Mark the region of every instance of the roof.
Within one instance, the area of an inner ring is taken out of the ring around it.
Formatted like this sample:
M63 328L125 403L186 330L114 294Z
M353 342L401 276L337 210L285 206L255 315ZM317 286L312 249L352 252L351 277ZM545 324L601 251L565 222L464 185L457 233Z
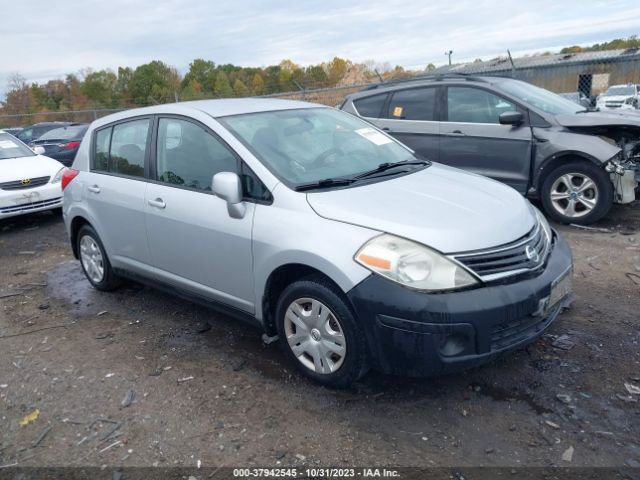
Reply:
M640 61L640 48L635 48L616 50L585 52L570 54L553 54L514 58L513 61L516 69L544 68L574 64L626 61ZM511 72L512 66L507 55L487 61L464 63L443 66L429 72L433 74L451 73L474 74L506 72Z

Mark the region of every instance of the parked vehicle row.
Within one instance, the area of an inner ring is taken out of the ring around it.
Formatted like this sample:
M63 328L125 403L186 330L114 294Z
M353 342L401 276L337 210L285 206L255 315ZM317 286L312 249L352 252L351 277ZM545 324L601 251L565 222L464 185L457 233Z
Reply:
M611 86L603 93L597 97L596 103L596 107L601 110L636 110L640 108L640 84L627 84L625 85L615 85Z
M59 208L62 206L62 194L60 185L64 168L61 163L53 159L35 153L25 144L13 136L0 130L0 220L6 218L28 213Z
M114 290L125 277L148 283L253 322L271 336L277 335L286 353L304 374L321 384L347 387L371 368L404 375L427 375L455 371L485 362L538 338L571 300L572 262L569 246L526 199L507 185L429 161L360 118L328 107L295 101L264 99L230 99L162 105L118 113L93 122L72 166L62 175L63 214L73 251L90 283L99 290Z
M635 199L640 173L640 116L610 114L589 111L553 93L524 82L507 78L446 75L390 84L380 84L348 97L340 108L365 119L401 141L426 158L493 178L511 186L527 197L541 200L546 214L558 222L585 224L592 223L605 216L613 203L632 203Z

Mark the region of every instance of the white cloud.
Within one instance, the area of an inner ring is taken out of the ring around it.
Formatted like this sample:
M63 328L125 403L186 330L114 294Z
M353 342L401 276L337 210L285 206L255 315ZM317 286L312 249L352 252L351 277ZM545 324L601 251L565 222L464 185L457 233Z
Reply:
M65 74L89 67L95 69L137 65L157 58L184 70L193 58L203 57L221 63L258 66L276 63L286 57L303 64L317 63L338 55L357 61L373 59L409 66L446 62L444 51L452 48L454 61L504 54L508 47L513 52L548 50L557 46L588 43L640 33L640 9L635 1L524 0L520 1L458 0L454 2L417 2L413 0L374 0L345 2L337 0L277 1L244 0L207 2L179 0L110 0L70 0L59 2L33 0L26 2L10 2L2 7L2 52L0 64L0 92L11 72L19 72L32 82L61 77Z

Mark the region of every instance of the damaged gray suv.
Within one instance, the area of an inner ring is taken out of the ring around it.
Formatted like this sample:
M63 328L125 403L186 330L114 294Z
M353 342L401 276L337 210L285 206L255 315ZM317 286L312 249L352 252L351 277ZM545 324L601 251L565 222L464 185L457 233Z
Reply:
M427 159L457 167L501 181L530 198L540 200L548 216L561 223L590 224L606 215L613 203L632 203L635 199L640 173L640 116L627 116L588 111L556 94L521 81L497 77L482 77L448 74L391 83L378 84L347 97L341 109L364 118L409 146Z

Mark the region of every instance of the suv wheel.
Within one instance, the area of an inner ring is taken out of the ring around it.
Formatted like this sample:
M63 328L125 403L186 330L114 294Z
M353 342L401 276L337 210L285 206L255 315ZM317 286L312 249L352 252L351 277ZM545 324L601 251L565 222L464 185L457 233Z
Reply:
M366 348L363 333L341 292L321 276L312 276L294 283L285 289L279 299L276 311L277 325L281 345L287 354L304 375L319 383L329 386L341 388L348 387L366 372Z
M608 174L601 168L586 161L571 161L553 170L544 180L541 190L541 199L546 213L557 222L585 225L595 222L607 214L613 203L613 186Z
M120 286L121 280L113 271L101 241L92 226L85 225L78 231L77 243L78 253L84 273L88 280L96 289L104 291L110 291Z

